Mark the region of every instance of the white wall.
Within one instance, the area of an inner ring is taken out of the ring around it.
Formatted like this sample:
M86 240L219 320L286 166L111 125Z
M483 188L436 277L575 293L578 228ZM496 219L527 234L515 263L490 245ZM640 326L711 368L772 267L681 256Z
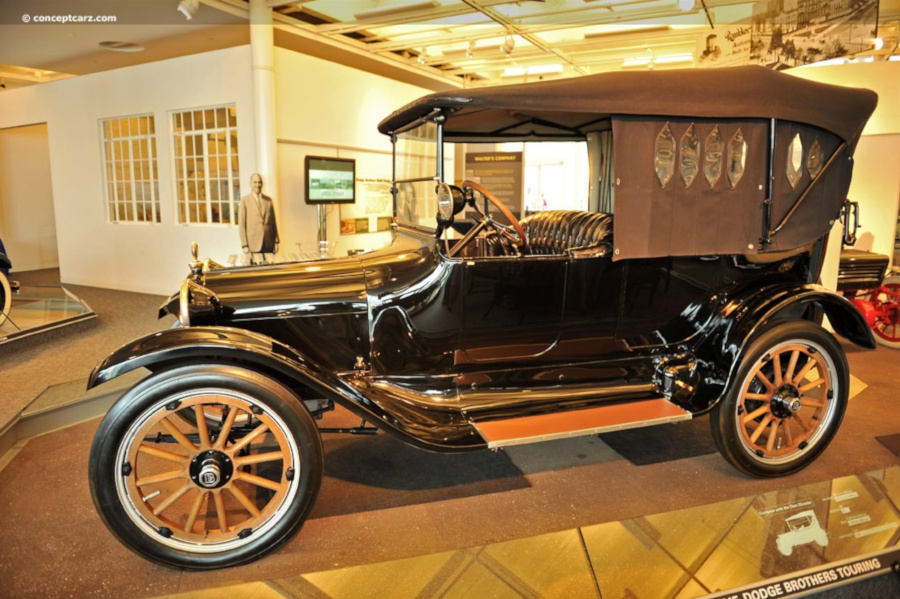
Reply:
M871 89L879 95L879 101L875 112L867 124L855 153L853 178L848 194L850 199L860 203L860 227L858 233L859 241L856 248L893 256L897 218L900 207L900 100L900 62L878 62L872 63L850 64L806 67L789 71L793 75L820 82ZM840 244L835 238L840 235L840 227L836 225L829 243L829 250L823 270L823 282L832 288L836 284Z
M276 198L276 207L279 211L279 229L283 252L296 252L296 242L307 252L316 247L317 231L317 207L305 205L304 157L309 155L356 159L356 175L358 179L391 178L390 138L377 132L378 123L398 108L426 94L428 90L276 47L276 78L279 188L280 198ZM390 239L389 233L340 234L340 206L328 207L327 226L327 240L336 243L335 254L344 255L348 249L374 249L385 245Z
M59 265L54 214L47 125L41 124L0 130L0 237L13 264L13 272L54 267Z
M176 290L187 272L190 243L197 240L201 254L225 263L229 255L241 253L237 229L228 225L175 225L170 111L234 103L237 109L242 194L249 193L249 176L256 171L249 45L115 70L0 93L0 129L47 122L61 277L63 282L168 295ZM390 176L390 142L375 130L378 122L398 107L426 93L426 90L276 47L278 138L286 141L279 144L279 171L276 202L283 251L294 252L298 241L308 250L316 246L316 209L304 205L303 158L306 153L357 158L357 176ZM102 182L102 155L99 123L100 119L152 113L156 120L161 218L160 224L107 223ZM340 236L337 207L329 218L328 240L338 241L337 253L350 249L379 247L388 241L388 234Z
M175 225L169 111L232 103L236 104L240 142L239 157L242 175L253 171L255 154L250 87L250 51L246 46L119 69L0 93L0 129L39 121L48 123L50 160L62 282L162 294L173 293L186 273L191 241L199 241L202 253L220 256L234 250L230 242L238 235L235 227L216 225ZM102 157L99 119L151 113L156 118L161 224L112 224L107 221L102 180Z

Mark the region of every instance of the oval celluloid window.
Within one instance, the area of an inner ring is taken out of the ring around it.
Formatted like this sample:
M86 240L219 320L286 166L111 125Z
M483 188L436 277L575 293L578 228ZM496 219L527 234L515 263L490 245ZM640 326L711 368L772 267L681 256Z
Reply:
M667 122L656 138L654 165L656 175L663 189L672 177L674 173L675 157L675 140L668 123Z
M710 188L714 188L720 177L722 172L724 144L718 126L715 126L712 132L708 135L705 143L705 147L703 169L704 176L708 183Z
M823 156L821 147L818 138L816 138L811 146L807 162L807 168L811 178L815 179L821 171L823 167Z
M743 176L746 162L747 148L747 144L745 140L741 129L739 128L732 137L729 142L728 149L727 168L726 175L732 189L734 189Z
M787 157L786 174L789 182L792 188L796 188L799 181L802 176L803 154L803 148L799 133L794 136L788 147Z
M692 123L680 140L680 153L679 172L686 188L689 188L695 179L699 171L700 142L694 131L694 126Z

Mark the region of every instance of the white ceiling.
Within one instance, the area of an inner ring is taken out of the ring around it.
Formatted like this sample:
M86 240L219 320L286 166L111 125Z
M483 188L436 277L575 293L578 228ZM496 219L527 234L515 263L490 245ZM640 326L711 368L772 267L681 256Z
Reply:
M755 8L752 0L696 0L687 11L680 9L677 0L352 0L266 0L274 10L276 44L434 89L468 85L483 85L622 69L625 60L650 57L655 68L690 67L695 63L698 41L714 27L749 21ZM9 88L249 43L248 0L202 0L195 17L188 22L177 9L180 0L0 0L0 78ZM37 23L37 18L44 16L114 16L113 24ZM880 0L879 22L896 24L900 17L900 0ZM134 43L145 49L138 52L119 52L100 48L100 42Z

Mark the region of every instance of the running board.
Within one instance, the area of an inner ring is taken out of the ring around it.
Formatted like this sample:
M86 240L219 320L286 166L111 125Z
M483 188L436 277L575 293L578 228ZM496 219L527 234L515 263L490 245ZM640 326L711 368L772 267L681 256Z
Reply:
M510 419L476 422L472 424L488 443L490 449L538 442L648 426L692 419L692 414L663 399L654 399L584 409Z

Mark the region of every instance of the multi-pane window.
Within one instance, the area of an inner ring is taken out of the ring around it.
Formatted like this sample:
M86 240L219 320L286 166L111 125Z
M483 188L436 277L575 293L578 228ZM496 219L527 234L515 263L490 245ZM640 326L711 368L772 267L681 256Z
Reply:
M233 224L237 222L240 193L236 107L231 105L172 113L174 147L177 217L179 223L212 223Z
M146 115L101 120L105 168L104 173L108 222L143 222L160 223L157 155L154 116Z

